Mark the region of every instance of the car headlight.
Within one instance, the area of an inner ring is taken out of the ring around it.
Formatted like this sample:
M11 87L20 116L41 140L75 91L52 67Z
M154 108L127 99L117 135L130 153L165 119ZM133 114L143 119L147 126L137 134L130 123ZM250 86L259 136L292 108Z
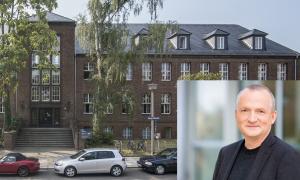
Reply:
M58 161L54 164L58 166L62 166L63 165L63 161Z
M145 165L152 166L152 163L150 162L145 162Z

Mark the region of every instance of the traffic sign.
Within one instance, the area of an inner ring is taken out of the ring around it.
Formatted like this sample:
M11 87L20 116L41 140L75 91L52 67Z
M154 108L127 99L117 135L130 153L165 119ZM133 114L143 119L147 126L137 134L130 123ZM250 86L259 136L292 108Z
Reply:
M161 118L159 117L148 117L148 120L159 120Z

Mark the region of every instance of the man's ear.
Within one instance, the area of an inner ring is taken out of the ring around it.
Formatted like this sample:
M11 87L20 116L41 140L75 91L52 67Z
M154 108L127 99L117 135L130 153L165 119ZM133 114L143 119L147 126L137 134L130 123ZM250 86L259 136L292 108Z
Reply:
M277 111L273 111L272 114L272 124L274 124L277 118Z

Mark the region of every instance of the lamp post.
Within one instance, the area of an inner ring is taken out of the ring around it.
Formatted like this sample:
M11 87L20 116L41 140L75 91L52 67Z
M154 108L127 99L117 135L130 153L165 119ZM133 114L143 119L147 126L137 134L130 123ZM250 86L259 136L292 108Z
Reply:
M157 84L155 84L151 83L153 84L148 84L148 88L151 92L151 110L150 108L151 112L151 155L153 155L154 149L154 90L158 89L157 88Z

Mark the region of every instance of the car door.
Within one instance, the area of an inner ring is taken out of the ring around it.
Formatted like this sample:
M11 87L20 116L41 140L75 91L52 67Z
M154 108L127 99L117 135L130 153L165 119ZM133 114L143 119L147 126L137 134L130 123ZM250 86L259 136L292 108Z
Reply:
M96 162L97 166L98 172L110 172L110 170L114 162L115 158L115 156L113 152L111 151L98 151L97 154L97 164Z
M16 162L16 157L12 156L7 156L7 158L6 156L0 164L0 173L16 173L17 171L17 167L18 169Z
M93 173L97 172L96 163L97 158L95 157L97 156L96 151L92 152L89 152L81 156L78 160L77 169L78 173Z
M169 166L168 170L173 172L177 171L177 153L175 153L170 157L169 161L169 165L167 166Z

